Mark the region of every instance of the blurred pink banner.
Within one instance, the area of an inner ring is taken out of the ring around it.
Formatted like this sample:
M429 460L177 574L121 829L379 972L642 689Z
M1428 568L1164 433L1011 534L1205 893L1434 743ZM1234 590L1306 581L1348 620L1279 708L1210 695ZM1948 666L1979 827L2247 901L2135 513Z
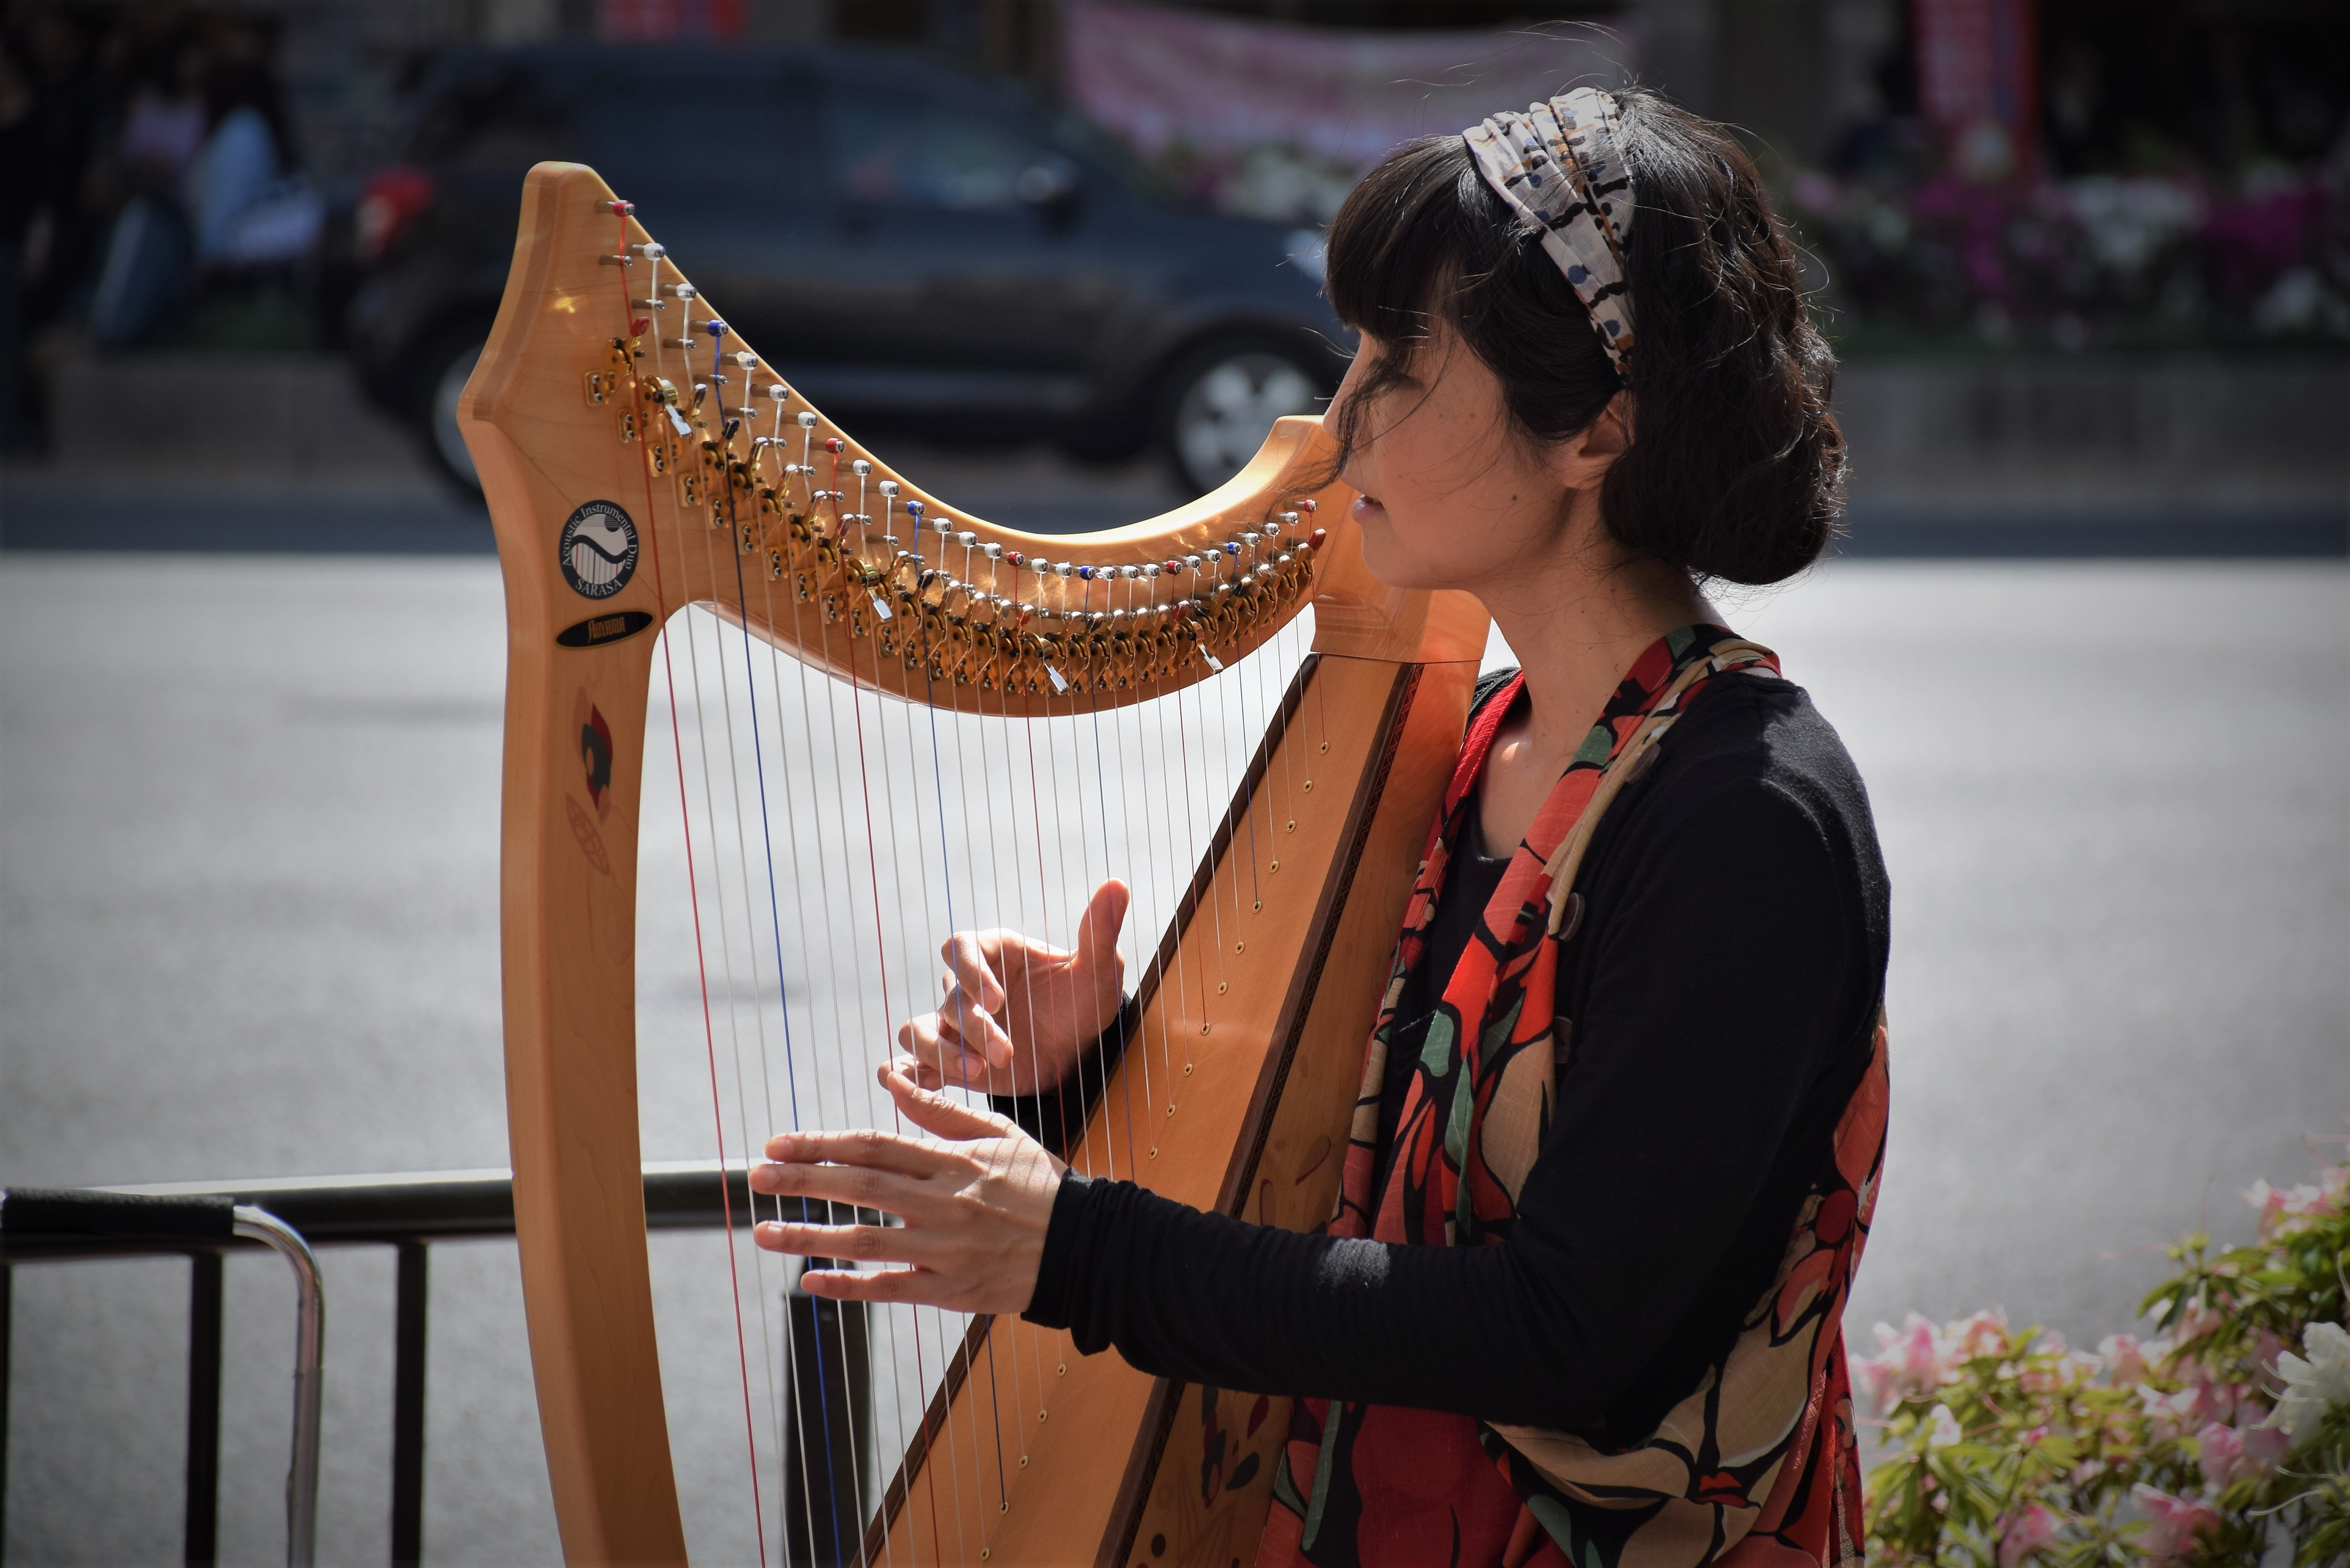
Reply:
M1497 109L1518 109L1574 87L1622 81L1637 64L1636 42L1626 28L1554 24L1500 31L1372 32L1270 23L1108 0L1072 0L1066 9L1065 57L1068 89L1086 113L1149 156L1179 143L1212 160L1266 144L1294 146L1337 162L1365 168L1397 143L1423 135L1456 132Z

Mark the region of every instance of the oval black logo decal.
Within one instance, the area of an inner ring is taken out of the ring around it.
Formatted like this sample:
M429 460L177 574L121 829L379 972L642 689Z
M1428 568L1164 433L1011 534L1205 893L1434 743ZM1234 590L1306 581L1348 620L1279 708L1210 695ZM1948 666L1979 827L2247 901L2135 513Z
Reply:
M566 580L576 593L591 599L608 599L628 585L637 566L639 548L637 531L628 514L615 503L598 500L581 504L567 520L559 539L559 563Z
M594 647L625 639L653 625L654 618L650 613L640 610L624 610L580 621L557 634L556 640L559 646L575 649Z

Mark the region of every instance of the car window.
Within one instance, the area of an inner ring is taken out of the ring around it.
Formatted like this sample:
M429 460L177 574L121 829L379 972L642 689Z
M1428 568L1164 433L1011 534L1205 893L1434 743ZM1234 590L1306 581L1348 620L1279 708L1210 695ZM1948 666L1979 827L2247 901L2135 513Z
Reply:
M1042 166L1066 164L1066 159L1013 130L982 117L911 98L866 94L837 88L826 99L825 139L834 187L842 199L854 203L963 212L1009 210L1022 204L1024 175Z
M569 114L530 72L509 67L487 67L464 72L431 98L419 117L411 139L409 156L415 162L490 171L528 167L538 161L576 156Z
M673 190L769 196L787 193L796 186L790 155L797 140L792 133L796 111L789 84L783 78L708 80L677 77L612 96L611 101L627 103L629 112L588 115L585 155L618 192L653 194Z

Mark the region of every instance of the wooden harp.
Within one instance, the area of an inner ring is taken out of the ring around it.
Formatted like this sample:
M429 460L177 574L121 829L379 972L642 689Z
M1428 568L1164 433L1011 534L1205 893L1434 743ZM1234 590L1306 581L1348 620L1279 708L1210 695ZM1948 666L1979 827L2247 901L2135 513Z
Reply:
M563 1548L571 1563L680 1563L687 1558L656 1344L639 1168L637 956L639 808L683 826L696 907L698 961L727 961L774 1053L766 1102L721 1115L721 1158L737 1168L799 1091L798 1116L869 1126L871 1069L930 983L947 924L1043 923L1060 939L1085 878L1128 877L1129 1032L1071 1161L1256 1221L1309 1229L1332 1212L1362 1052L1419 855L1453 763L1487 625L1472 599L1388 589L1367 576L1318 420L1286 418L1233 481L1174 513L1095 535L1037 536L988 524L922 493L823 418L736 337L591 169L547 162L528 176L515 254L495 327L459 406L495 526L509 616L502 877L505 1054L517 1225L532 1362ZM1286 1402L1159 1381L1023 1323L920 1310L893 1350L868 1324L869 1355L902 1373L897 1409L877 1417L856 1519L790 1540L770 1499L760 1550L779 1560L1035 1563L1249 1561L1268 1507ZM761 1398L743 1367L750 1428L829 1420L806 1380ZM691 1050L745 1037L741 1009L712 1024L712 974ZM787 824L816 842L823 869L774 870ZM1215 727L1253 729L1211 799ZM911 896L924 855L947 888ZM1036 754L1066 792L1035 789ZM649 703L670 730L648 748Z

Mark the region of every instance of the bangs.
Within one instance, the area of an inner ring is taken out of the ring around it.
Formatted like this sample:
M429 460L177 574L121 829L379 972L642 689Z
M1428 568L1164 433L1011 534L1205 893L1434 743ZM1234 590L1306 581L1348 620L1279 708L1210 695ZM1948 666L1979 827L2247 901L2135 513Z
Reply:
M1352 191L1334 221L1326 257L1326 290L1335 313L1343 324L1388 345L1411 345L1426 338L1431 312L1448 306L1457 281L1489 272L1515 224L1483 181L1459 136L1422 138L1389 155Z

